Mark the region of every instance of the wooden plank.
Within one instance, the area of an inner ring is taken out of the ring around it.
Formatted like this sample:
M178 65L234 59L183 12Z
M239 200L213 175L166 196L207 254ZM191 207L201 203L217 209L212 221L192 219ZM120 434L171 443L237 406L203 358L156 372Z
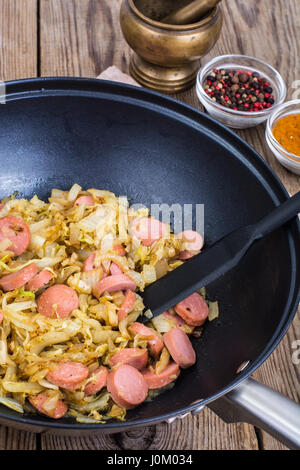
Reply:
M107 0L41 0L40 6L41 30L41 75L46 77L50 75L96 77L109 66L114 64L124 71L128 70L129 48L123 38L119 23L119 10L120 0L111 1Z
M203 450L249 450L258 449L258 444L255 432L253 426L241 424L225 424L215 415L210 410L206 409L198 416L188 416L183 419L178 419L171 424L163 423L157 425L136 429L123 433L76 438L71 438L54 435L42 435L42 448L52 449L73 450L77 449L118 450Z
M37 0L0 0L0 80L7 80L35 77L37 74Z
M37 76L37 0L0 0L0 80L9 80L33 77ZM36 439L35 435L30 433L16 430L4 426L0 426L0 450L36 449Z
M16 430L11 427L0 426L0 450L36 450L36 435L32 433L23 431Z

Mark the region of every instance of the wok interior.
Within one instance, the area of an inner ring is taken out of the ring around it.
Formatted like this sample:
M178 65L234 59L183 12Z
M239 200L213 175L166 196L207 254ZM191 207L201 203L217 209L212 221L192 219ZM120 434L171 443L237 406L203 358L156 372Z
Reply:
M256 221L274 207L266 181L256 175L252 167L253 155L247 159L231 136L227 143L223 140L227 132L221 128L219 137L210 133L207 117L198 115L198 122L190 122L170 111L168 116L150 104L143 107L123 98L121 93L115 96L100 93L98 98L83 96L56 96L12 101L0 107L0 158L2 163L0 178L0 199L18 190L21 197L31 197L34 193L45 200L53 187L68 189L76 182L84 188L93 187L110 190L119 195L129 195L132 203L140 202L148 206L153 203L205 204L205 242L209 244L241 225ZM197 364L182 373L173 389L129 412L127 422L152 418L181 409L195 401L217 393L237 377L236 370L244 360L254 361L262 352L279 325L287 306L291 277L291 259L289 241L286 231L281 229L253 247L239 266L208 287L209 299L219 301L220 318L206 325L201 338L193 341L197 356ZM281 188L268 175L278 194L285 198ZM17 416L12 410L1 409L2 415ZM33 416L33 420L50 421L46 418ZM63 419L61 423L71 423L72 419Z

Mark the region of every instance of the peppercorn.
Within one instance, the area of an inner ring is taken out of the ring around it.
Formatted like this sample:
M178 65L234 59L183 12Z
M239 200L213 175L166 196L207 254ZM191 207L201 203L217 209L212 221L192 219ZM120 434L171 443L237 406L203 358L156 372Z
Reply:
M207 95L214 101L230 109L250 112L259 111L270 107L275 103L274 96L271 94L273 90L267 78L261 77L259 73L240 69L238 70L218 69L214 68L206 78L203 88Z
M231 86L231 90L234 92L237 92L238 88L239 90L239 85L237 84L235 84Z
M264 94L263 93L259 93L258 96L258 100L259 102L263 102L264 100Z
M245 83L247 82L249 77L248 76L246 73L242 73L238 75L240 82Z

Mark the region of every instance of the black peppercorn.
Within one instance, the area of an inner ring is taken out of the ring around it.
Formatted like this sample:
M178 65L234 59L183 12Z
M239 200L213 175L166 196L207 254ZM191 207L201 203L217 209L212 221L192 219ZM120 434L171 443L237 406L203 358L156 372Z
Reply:
M275 102L272 93L273 90L268 79L264 78L257 72L248 71L243 69L239 70L213 69L207 77L203 86L209 98L225 107L235 110L244 111L259 111L271 107Z

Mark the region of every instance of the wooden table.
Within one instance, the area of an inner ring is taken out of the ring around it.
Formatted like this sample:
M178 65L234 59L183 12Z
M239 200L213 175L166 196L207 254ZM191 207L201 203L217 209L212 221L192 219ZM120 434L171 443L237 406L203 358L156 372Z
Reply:
M122 36L119 24L119 6L122 0L0 0L0 79L7 80L40 76L72 76L95 77L110 65L116 65L127 73L130 51ZM225 424L206 408L203 413L196 417L189 416L170 425L165 423L125 433L105 437L73 438L31 434L0 426L0 449L284 449L284 446L264 432L247 424ZM299 42L299 27L296 23L300 15L299 0L223 0L224 23L220 39L203 62L217 55L229 53L241 53L258 57L273 65L284 77L288 88L287 99L291 99L296 90L292 85L300 76L297 45L297 33ZM255 374L255 378L295 400L299 400L299 366L292 363L293 342L300 339L299 314L278 348ZM275 171L291 195L300 189L300 178L286 170L276 162L265 142L264 125L237 132L263 156ZM176 97L200 109L194 88L180 95Z

